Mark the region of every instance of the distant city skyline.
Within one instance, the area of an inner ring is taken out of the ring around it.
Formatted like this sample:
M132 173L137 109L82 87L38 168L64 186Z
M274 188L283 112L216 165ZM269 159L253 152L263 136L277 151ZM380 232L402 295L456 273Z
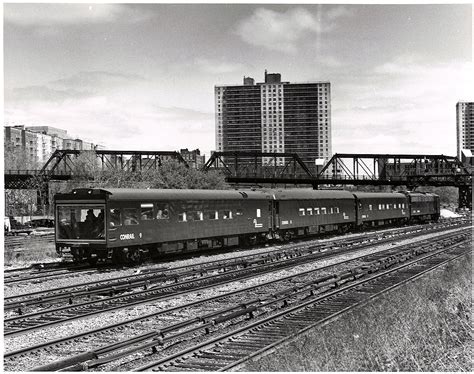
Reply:
M281 73L290 82L327 81L331 83L333 152L402 153L431 153L456 154L456 102L473 101L472 34L472 8L470 4L452 5L365 5L307 4L295 5L255 4L18 4L4 4L4 61L5 123L59 127L111 149L164 150L199 149L207 155L215 148L214 85L241 83L244 74L262 82L264 70Z

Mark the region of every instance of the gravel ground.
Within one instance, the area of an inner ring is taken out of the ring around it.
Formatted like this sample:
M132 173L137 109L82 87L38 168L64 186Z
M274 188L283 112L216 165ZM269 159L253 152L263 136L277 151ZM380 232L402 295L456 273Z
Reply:
M321 260L314 263L308 263L289 270L280 271L217 287L211 290L191 291L181 296L171 298L165 301L141 305L116 311L109 312L83 320L79 320L32 332L25 336L5 338L5 346L11 351L61 337L89 330L136 317L166 309L174 306L183 305L198 300L255 285L271 280L294 274L314 268L318 268L329 265L348 259L389 248L395 244L390 243L373 248L360 250L356 253L338 256L337 259ZM161 316L145 321L136 322L120 330L120 333L114 334L114 341L123 338L133 336L139 333L156 329L185 319L198 314L196 309L188 309L166 316ZM74 343L60 348L56 355L55 350L47 352L48 362L64 357L65 350L68 356L92 349L92 339L94 348L110 343L111 338L106 336L99 340L95 337L81 343ZM215 302L203 307L199 307L199 314L206 310L211 311L222 308L222 303ZM398 240L396 244L404 244L436 236L441 234L427 234L414 239ZM19 361L12 365L8 364L7 370L25 370L25 364ZM39 361L30 358L27 365L30 368L45 363L43 359ZM193 260L174 261L175 266L182 266L183 262L188 262ZM243 300L239 298L232 298L231 303L237 303ZM38 353L38 358L45 353ZM231 257L243 254L241 252ZM251 252L257 251L262 249L255 249ZM129 356L126 360L130 360Z

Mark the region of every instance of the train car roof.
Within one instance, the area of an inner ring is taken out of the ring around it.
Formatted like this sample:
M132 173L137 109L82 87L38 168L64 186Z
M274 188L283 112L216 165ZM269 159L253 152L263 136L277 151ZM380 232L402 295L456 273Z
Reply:
M406 196L405 195L401 193L391 192L362 192L354 191L353 194L359 199L366 199L387 198L404 198L405 200Z
M274 195L277 200L307 199L332 199L336 200L341 199L349 199L354 200L354 197L351 192L343 190L323 190L303 189L299 189L288 189L268 190L267 192Z
M413 196L438 196L438 195L433 193L427 192L407 192L408 195Z
M77 189L78 195L87 194L87 191L92 190L93 192L107 195L108 200L189 200L199 199L206 200L217 200L221 199L230 200L238 200L247 199L258 200L269 199L272 197L262 191L255 191L247 190L243 191L233 190L211 190L189 189L142 189L120 188L104 188L100 189Z

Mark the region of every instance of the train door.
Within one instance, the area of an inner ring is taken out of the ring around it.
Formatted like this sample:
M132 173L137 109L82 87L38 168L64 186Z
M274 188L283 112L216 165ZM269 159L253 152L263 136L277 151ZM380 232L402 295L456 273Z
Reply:
M268 221L268 229L270 230L274 230L279 227L279 203L278 201L270 200L268 206L268 212L269 216Z
M279 212L279 201L272 201L271 204L271 215L272 219L271 224L271 229L275 230L279 229L280 225Z

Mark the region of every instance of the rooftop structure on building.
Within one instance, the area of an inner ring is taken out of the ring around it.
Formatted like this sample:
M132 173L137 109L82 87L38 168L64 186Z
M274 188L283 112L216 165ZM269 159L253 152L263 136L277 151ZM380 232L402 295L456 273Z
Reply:
M326 81L298 83L282 82L280 73L269 73L265 70L264 82L256 83L253 78L244 76L242 85L220 85L215 87L216 150L221 152L246 150L251 151L297 153L308 166L314 169L319 160L329 160L332 154L331 131L331 101L330 82ZM273 162L273 158L263 159L264 164ZM276 163L283 164L284 160L278 158Z

